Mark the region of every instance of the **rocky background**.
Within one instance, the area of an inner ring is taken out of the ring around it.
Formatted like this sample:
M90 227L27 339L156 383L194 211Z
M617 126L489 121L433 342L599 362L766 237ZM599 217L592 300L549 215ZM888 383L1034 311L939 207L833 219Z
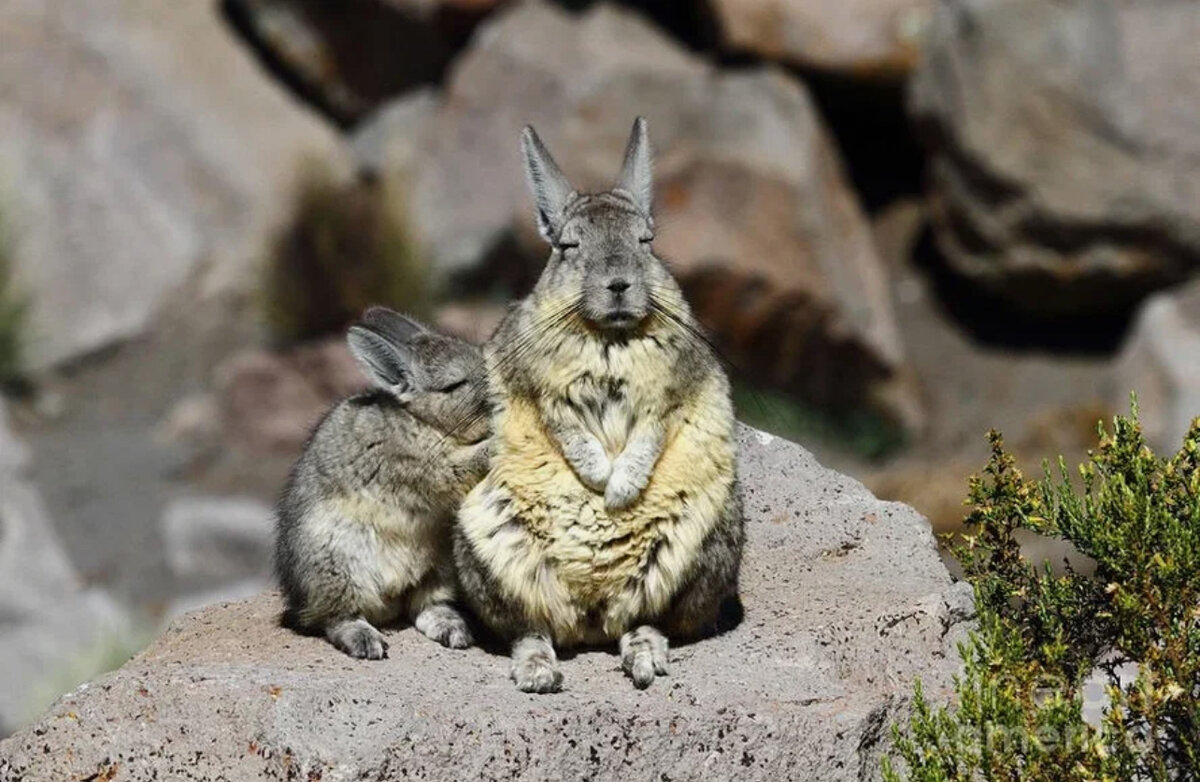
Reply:
M798 440L884 497L909 501L945 531L959 523L966 478L986 461L985 429L998 426L1031 466L1061 452L1074 459L1093 442L1097 420L1126 407L1134 389L1154 445L1171 448L1200 407L1200 282L1187 282L1200 268L1200 6L1190 0L638 0L623 2L487 0L5 0L0 16L0 370L8 400L0 410L0 682L0 736L25 722L57 694L136 651L163 620L217 599L258 593L268 581L271 503L309 428L330 402L364 382L336 335L351 315L374 300L406 308L466 337L486 338L508 299L526 290L547 253L534 232L515 144L520 126L532 121L574 181L601 187L615 172L632 117L647 115L655 147L660 231L656 240L729 363L743 419Z

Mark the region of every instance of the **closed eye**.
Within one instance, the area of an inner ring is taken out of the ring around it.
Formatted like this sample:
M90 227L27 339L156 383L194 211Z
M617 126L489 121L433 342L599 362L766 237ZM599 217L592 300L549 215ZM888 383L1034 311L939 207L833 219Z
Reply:
M569 249L573 249L579 247L579 242L575 241L573 242L560 242L558 246L559 250L564 252Z
M654 237L653 235L648 235L639 238L639 242L642 244L649 244L653 241Z
M439 389L440 393L449 393L459 389L466 385L468 381L464 378Z

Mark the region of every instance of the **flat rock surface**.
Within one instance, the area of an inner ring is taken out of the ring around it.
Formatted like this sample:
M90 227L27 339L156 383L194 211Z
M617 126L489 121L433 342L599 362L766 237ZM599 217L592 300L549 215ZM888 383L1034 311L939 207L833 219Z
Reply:
M542 696L519 693L507 679L507 658L482 649L450 652L405 628L390 632L390 658L379 662L354 661L319 639L298 636L277 626L280 601L275 594L213 606L183 618L127 666L63 697L39 722L0 744L0 779L247 779L621 779L858 780L878 778L878 761L891 721L903 712L913 677L919 674L934 695L945 692L957 664L953 644L963 633L971 599L950 579L938 558L927 522L907 506L875 500L859 483L824 469L801 447L744 427L740 443L749 532L742 591L746 618L729 634L672 650L672 675L639 692L621 675L615 655L606 649L564 656L565 691Z

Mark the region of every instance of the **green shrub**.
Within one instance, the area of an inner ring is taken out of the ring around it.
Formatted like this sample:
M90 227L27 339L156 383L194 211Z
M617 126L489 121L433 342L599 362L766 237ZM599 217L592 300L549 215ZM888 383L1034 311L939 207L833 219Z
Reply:
M302 340L341 332L371 304L380 304L418 315L425 315L428 306L425 267L406 228L397 200L384 182L363 180L341 185L324 167L309 163L302 174L289 219L268 250L262 286L263 308L269 330L280 341Z
M0 220L0 388L20 383L24 364L24 340L27 323L28 301L17 289L11 246L11 240L4 224Z
M939 782L985 780L1032 782L1195 780L1200 770L1200 419L1195 420L1178 454L1160 459L1146 447L1138 422L1135 402L1131 417L1115 417L1111 431L1100 430L1100 443L1080 468L1076 486L1062 461L1040 481L1025 480L996 432L990 435L993 452L984 476L971 480L967 541L956 551L975 590L980 627L960 649L966 668L956 682L956 700L948 709L932 706L917 685L914 713L906 730L895 729L896 748L883 767L887 781ZM1021 559L1016 531L1026 530L1067 540L1096 563L1095 575L1086 576L1068 568L1061 575ZM1084 680L1099 666L1107 680L1107 704L1097 725L1083 719ZM1137 665L1136 680L1123 682L1114 668L1127 662Z

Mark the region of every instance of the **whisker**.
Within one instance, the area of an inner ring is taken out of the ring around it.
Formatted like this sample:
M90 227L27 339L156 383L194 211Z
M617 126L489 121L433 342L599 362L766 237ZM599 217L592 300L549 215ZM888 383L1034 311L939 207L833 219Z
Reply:
M726 368L734 368L733 362L728 359L699 325L694 323L688 318L676 311L668 304L651 295L650 300L651 309L662 316L670 323L676 326L697 345L701 345L707 348L715 358L719 359Z
M536 318L504 346L495 361L497 369L506 367L540 346L541 342L554 338L553 328L575 316L582 301L581 296L557 306L549 312ZM445 446L461 432L486 417L490 417L492 411L486 408L482 411L464 410L462 416L446 431L442 433L431 452L430 457L424 464L428 465L445 454L446 450Z
M737 365L725 355L703 331L699 325L690 322L667 302L659 299L652 294L656 286L651 285L651 306L658 312L685 331L690 338L701 341L721 363L728 374L733 375L739 374ZM779 424L780 420L779 414L769 409L762 394L752 386L744 384L741 387L741 396L751 398L761 420ZM657 286L660 291L678 293L662 286Z

